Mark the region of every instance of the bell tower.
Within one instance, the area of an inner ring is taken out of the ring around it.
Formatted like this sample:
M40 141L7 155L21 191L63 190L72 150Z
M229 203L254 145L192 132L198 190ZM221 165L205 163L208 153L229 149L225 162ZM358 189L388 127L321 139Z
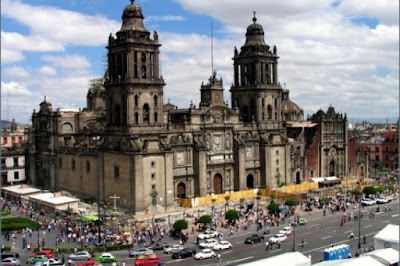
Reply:
M282 89L278 82L278 69L277 71L278 58L276 46L271 50L269 45L265 44L263 27L257 23L257 19L254 11L253 23L247 27L246 42L241 48L239 52L235 46L233 59L234 63L234 83L231 88L232 98L232 107L238 107L242 122L268 123L272 124L280 121L280 109L281 93Z
M163 88L165 84L159 70L159 44L157 31L151 35L146 29L143 22L144 18L141 7L137 5L131 0L131 4L125 7L123 12L121 29L117 32L115 37L110 34L107 48L108 50L108 73L105 84L106 92L107 128L119 130L124 129L128 130L139 126L152 125L163 123L162 117L163 99Z

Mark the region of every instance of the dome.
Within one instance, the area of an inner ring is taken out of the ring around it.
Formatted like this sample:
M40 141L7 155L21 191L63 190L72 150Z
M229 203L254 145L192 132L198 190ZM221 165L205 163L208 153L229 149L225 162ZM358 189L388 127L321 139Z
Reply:
M287 90L283 90L282 92L281 107L281 113L285 121L298 121L303 120L303 111L299 106L289 99L289 91Z
M264 32L263 28L260 24L256 23L257 19L255 16L255 12L254 11L253 23L247 27L246 37L246 41L245 45L266 45L264 39Z
M133 4L133 0L132 3L124 8L122 17L123 23L121 29L121 31L133 30L146 31L146 30L143 23L144 16L143 16L141 7L137 5Z

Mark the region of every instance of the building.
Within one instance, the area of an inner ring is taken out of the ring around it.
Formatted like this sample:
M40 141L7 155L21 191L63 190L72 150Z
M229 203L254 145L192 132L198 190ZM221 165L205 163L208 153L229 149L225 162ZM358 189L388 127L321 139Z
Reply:
M14 118L9 129L2 129L1 146L2 150L1 157L1 182L2 186L10 185L15 184L26 182L25 167L25 151L24 147L25 137L25 129L24 129L17 125L16 120L15 122Z
M234 83L231 87L231 108L225 103L223 81L215 71L206 84L200 86L201 98L198 106L191 103L189 108L181 109L163 99L165 82L159 70L159 41L157 32L150 33L144 26L144 18L141 7L132 3L123 9L121 30L108 38L108 68L103 78L94 81L87 95L87 107L81 111L69 112L53 109L51 103L45 99L40 105L40 110L32 114L33 128L30 133L27 166L31 183L56 190L66 190L86 198L97 198L101 201L110 202L110 197L119 196L118 204L139 213L149 210L163 210L174 206L176 198L210 195L259 187L275 187L285 184L297 184L308 181L309 177L328 174L345 177L348 173L346 140L347 120L346 115L339 114L331 107L326 114L321 111L308 121L304 121L303 110L289 99L289 90L279 84L277 48L265 44L263 28L253 16L253 21L247 28L245 44L239 49L234 48L233 61Z

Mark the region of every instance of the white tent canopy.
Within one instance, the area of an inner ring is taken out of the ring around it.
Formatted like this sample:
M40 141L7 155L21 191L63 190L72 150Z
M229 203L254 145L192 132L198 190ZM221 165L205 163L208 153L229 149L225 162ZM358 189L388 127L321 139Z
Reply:
M311 261L310 259L299 252L289 252L291 253L286 253L272 257L255 261L248 263L242 264L240 265L253 266L277 265L284 266L282 265L289 266L307 266L311 265Z

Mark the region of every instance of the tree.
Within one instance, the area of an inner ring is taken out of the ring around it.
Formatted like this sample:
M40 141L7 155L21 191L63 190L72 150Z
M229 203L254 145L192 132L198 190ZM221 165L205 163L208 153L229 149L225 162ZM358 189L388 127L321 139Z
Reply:
M228 210L225 215L225 219L229 221L230 224L235 224L235 221L239 219L239 215L237 211L235 210Z
M391 192L392 190L392 192L396 190L396 186L392 184L393 185L389 185L389 187L388 187Z
M376 191L380 193L384 192L384 190L385 190L383 186L378 186L376 189Z
M362 194L363 193L359 190L356 189L352 191L353 196L354 195L361 196Z
M271 203L267 206L267 208L268 210L273 213L277 213L276 214L280 212L279 205L273 202Z
M370 186L366 186L365 188L364 186L363 192L364 194L369 195L375 195L377 191L375 188L376 187Z
M326 197L325 197L321 199L322 202L326 204L329 204L330 203L330 199Z
M198 221L198 223L206 224L210 224L212 221L212 220L211 216L207 215L204 215L200 217Z
M289 199L285 201L285 205L289 206L289 207L293 206L297 206L298 204L299 203L295 200L293 199Z
M175 230L175 231L179 232L183 230L188 228L188 222L182 219L180 220L175 221L174 225L173 226Z

